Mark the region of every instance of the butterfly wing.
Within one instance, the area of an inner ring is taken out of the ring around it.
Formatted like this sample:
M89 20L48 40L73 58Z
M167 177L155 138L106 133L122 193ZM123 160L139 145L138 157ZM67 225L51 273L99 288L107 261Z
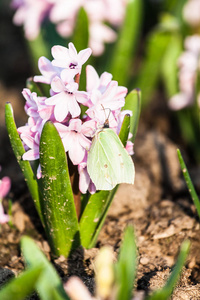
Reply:
M97 133L94 138L92 144L91 148L88 154L88 159L87 164L88 172L91 178L95 185L97 190L110 190L114 188L117 184L122 183L134 183L134 179L135 173L133 162L131 158L123 146L119 138L116 134L112 129L104 129Z

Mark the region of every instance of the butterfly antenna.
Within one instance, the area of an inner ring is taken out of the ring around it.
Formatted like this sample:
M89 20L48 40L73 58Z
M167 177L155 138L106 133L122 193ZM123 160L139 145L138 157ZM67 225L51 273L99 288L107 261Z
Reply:
M106 114L105 115L105 120L103 128L109 128L109 119L111 111L110 108L105 108L108 109L109 109L109 113L107 117ZM105 113L105 109L101 103L102 109L104 110L104 114Z

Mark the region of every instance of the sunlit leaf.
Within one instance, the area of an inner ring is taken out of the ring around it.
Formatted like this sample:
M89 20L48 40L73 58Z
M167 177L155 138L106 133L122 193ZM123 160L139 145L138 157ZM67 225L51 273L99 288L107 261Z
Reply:
M73 195L69 175L66 155L63 144L57 130L51 122L46 122L43 128L40 141L40 159L42 175L43 201L41 202L41 206L44 217L45 229L53 252L57 255L63 255L67 256L72 248L79 245L78 219L77 219Z

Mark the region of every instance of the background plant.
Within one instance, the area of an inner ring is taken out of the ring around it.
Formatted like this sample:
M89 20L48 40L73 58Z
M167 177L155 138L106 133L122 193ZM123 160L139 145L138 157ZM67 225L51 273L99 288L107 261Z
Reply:
M24 299L35 290L38 294L40 299L44 300L53 299L51 300L74 299L81 300L84 296L86 300L97 299L124 299L131 300L132 296L137 267L137 249L135 241L134 232L132 227L128 226L125 231L117 262L113 264L113 254L111 249L106 247L101 249L95 261L96 279L96 289L95 298L91 296L86 287L80 279L76 277L71 277L63 287L61 280L53 266L35 244L31 238L27 237L23 237L21 241L21 247L26 264L26 270L17 278L11 280L0 292L0 298L6 300L14 297L18 300ZM189 241L185 241L182 245L177 262L168 280L163 288L144 298L150 300L161 299L169 299L180 275L181 270L186 260L189 249ZM105 262L105 253L107 259ZM107 275L105 277L105 270Z

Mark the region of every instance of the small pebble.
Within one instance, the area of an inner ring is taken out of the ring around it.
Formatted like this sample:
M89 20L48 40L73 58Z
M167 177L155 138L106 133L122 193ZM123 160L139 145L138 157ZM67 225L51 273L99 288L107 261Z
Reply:
M140 263L143 265L147 265L149 263L149 259L147 257L143 257L140 259Z

